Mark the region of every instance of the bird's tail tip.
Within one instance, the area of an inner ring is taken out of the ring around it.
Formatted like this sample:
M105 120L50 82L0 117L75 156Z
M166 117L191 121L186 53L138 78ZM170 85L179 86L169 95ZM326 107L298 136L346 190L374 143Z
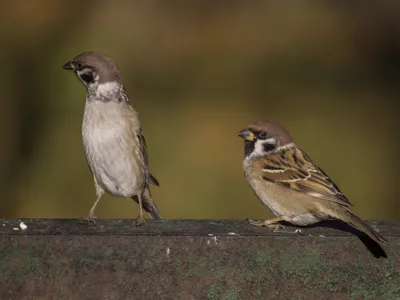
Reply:
M370 226L353 213L349 211L349 213L351 217L351 225L352 225L357 229L363 232L373 239L374 240L379 243L379 242L384 244L387 245L389 244L387 240L375 230Z

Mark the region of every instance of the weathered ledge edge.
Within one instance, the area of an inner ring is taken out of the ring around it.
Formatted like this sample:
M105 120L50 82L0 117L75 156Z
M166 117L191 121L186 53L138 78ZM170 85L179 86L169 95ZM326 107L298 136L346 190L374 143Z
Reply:
M325 221L311 227L296 227L285 223L285 229L273 230L262 227L255 227L248 224L243 220L210 220L206 219L200 220L187 219L183 220L162 220L160 221L148 220L145 225L134 227L132 219L99 219L94 223L89 223L79 219L31 219L24 218L20 219L0 219L0 235L94 235L135 236L306 236L348 236L352 234L359 236L364 235L346 224L336 221ZM376 230L385 237L400 237L400 220L387 220L385 221L366 221Z
M285 232L253 227L241 220L184 220L148 221L145 226L133 227L132 219L118 220L101 219L94 224L87 224L75 219L0 219L0 251L1 255L0 272L0 299L97 299L210 300L325 299L400 299L400 221L379 221L368 222L390 241L383 249L367 243L351 233L361 234L338 222L323 223L313 228L300 228L287 226ZM323 227L337 226L345 231Z

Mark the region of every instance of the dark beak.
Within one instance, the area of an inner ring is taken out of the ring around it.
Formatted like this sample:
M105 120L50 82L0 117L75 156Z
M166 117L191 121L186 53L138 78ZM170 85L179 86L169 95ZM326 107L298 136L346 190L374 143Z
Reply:
M63 69L73 71L71 70L75 70L75 66L73 62L71 61L68 62L63 65Z
M253 141L255 137L255 136L252 131L248 130L250 129L246 129L241 131L237 135L245 140Z

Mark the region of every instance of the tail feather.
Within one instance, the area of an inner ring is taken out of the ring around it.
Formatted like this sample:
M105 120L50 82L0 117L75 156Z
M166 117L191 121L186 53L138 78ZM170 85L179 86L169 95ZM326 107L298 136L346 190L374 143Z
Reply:
M142 201L143 209L147 212L148 212L151 218L157 220L161 220L163 219L156 204L153 200L151 195L150 190L147 186L142 195ZM135 196L131 198L138 203L138 198L139 197Z
M357 216L352 212L348 210L348 212L350 216L350 225L363 232L373 239L374 240L379 243L380 242L385 244L388 245L388 241L384 238L376 231Z
M149 183L150 183L158 187L159 185L159 183L157 179L150 173L148 175L148 179Z

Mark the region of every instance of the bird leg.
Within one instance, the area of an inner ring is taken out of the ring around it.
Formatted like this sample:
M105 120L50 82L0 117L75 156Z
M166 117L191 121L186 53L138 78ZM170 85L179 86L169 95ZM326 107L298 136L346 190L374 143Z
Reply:
M138 195L138 199L139 209L139 214L134 223L134 226L139 226L144 224L145 222L144 214L143 212L142 199L142 195Z
M89 223L95 223L95 219L97 219L97 218L94 213L97 205L100 200L102 196L102 194L99 194L94 204L90 210L88 216L83 218L84 220L85 221Z
M104 193L104 190L98 185L95 177L94 176L94 180L96 192L97 198L94 204L90 210L88 216L83 218L84 221L90 223L95 223L95 219L97 218L94 213L95 210L98 203L102 197Z
M98 198L95 203L92 207L89 212L88 218L93 220L97 218L94 213L96 207L100 199L101 198Z
M286 216L282 216L280 217L262 221L263 220L259 221L248 219L247 218L247 222L251 225L259 227L263 227L263 226L274 229L285 229L285 227L283 225L279 224L274 224L281 221L285 221L290 222L292 219L292 217Z

